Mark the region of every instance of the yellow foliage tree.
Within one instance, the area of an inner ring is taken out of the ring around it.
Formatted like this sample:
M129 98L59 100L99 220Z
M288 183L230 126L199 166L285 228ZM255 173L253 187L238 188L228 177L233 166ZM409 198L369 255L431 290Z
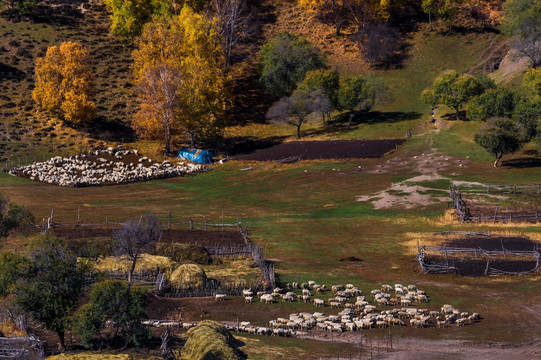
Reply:
M74 123L80 123L85 122L93 118L96 110L95 105L91 100L93 93L91 62L88 50L83 46L74 42L64 42L59 47L55 46L49 47L44 58L37 58L35 71L36 77L35 87L32 95L35 102L44 110L49 111L59 116L63 116L65 120Z
M133 53L134 61L133 69L135 81L141 85L148 81L148 77L155 71L166 66L174 70L175 75L170 77L178 84L172 114L171 129L180 128L190 137L192 147L199 140L208 141L220 136L224 125L222 120L227 98L227 80L224 73L225 63L223 39L205 16L196 13L186 5L178 16L159 18L146 25ZM163 112L148 109L157 107L148 103L163 101L164 97L153 97L144 95L138 97L142 109L134 121L134 126L141 135L156 133L156 126L161 128L159 132L167 131L163 117ZM168 80L161 84L166 85Z

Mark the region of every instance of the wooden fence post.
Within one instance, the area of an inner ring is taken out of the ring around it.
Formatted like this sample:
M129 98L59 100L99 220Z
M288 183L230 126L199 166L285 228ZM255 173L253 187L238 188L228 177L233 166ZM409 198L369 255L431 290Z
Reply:
M193 230L193 220L194 219L190 218L190 230Z
M171 228L171 213L169 210L168 215L168 230L172 229Z
M204 224L204 229L206 232L207 228L206 216L203 216Z

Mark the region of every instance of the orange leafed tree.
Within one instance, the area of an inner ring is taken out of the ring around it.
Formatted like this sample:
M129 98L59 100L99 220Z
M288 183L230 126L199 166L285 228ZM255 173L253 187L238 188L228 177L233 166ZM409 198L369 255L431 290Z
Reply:
M139 86L139 101L141 109L133 121L133 126L140 135L147 137L163 136L166 143L166 151L169 151L171 129L181 129L189 137L192 147L196 141L209 142L219 137L223 129L223 117L227 96L223 39L213 27L211 22L203 15L195 13L191 8L185 6L178 16L156 19L146 25L133 53L134 61L134 77ZM171 89L176 89L174 95Z
M74 123L83 123L93 118L96 110L95 105L92 101L93 91L93 86L90 55L85 47L75 42L64 42L59 47L53 46L49 47L44 58L37 58L35 71L36 77L35 87L32 95L34 100L42 109L63 117L66 121Z

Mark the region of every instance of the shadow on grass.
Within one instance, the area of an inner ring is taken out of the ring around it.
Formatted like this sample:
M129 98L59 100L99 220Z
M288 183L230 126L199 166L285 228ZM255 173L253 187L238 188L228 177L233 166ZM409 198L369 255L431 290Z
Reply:
M25 79L26 75L26 73L25 72L18 69L9 65L2 63L0 63L0 81L11 80L17 80L19 81Z
M347 112L335 116L333 120L326 125L318 129L303 131L304 135L320 135L328 133L345 132L358 125L363 124L369 124L388 123L390 124L403 121L416 120L420 118L422 114L418 112L392 112L370 111L371 112L357 113L350 122L350 116Z
M515 158L517 159L505 160L507 161L502 161L502 166L512 168L534 168L541 167L541 158Z

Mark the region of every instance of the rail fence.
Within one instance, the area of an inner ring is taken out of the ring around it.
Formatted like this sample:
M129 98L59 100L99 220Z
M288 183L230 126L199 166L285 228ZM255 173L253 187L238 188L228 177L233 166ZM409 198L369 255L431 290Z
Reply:
M530 274L538 271L540 254L537 245L530 251L518 251L505 249L502 244L502 250L487 250L480 248L461 248L441 246L428 246L424 245L418 246L418 253L417 258L423 273L438 274L443 274L458 273L458 268L455 267L454 260L486 260L485 275L493 276L502 275L519 275ZM525 271L505 271L491 266L491 263L497 260L512 261L512 260L525 261L535 261L535 265L532 269ZM431 262L435 259L440 259L437 263Z
M244 288L251 288L255 291L262 291L276 287L276 277L273 263L264 258L262 248L251 241L248 228L242 227L240 222L230 223L223 222L217 223L207 222L207 218L203 216L203 222L195 222L191 217L189 221L179 222L170 222L171 216L169 212L167 228L170 229L175 226L184 226L191 230L201 230L210 231L214 229L237 229L244 240L244 244L221 244L217 242L211 245L203 245L211 257L222 258L244 257L251 258L260 269L262 281L246 282L224 282L214 283L210 281L202 288L196 288L189 285L182 287L174 287L165 280L164 274L159 271L145 271L132 274L132 282L146 286L150 286L164 295L177 297L213 296L218 292L223 292L232 295L241 295ZM104 223L83 223L78 220L74 223L64 222L54 222L54 209L53 209L43 228L44 232L56 227L94 227L119 228L125 223L109 222L106 218ZM99 274L108 279L128 280L128 272L106 271ZM93 274L87 279L90 283L98 274Z
M461 185L460 189L452 182L450 189L450 197L460 222L506 222L510 223L515 222L521 222L538 223L541 219L541 215L538 209L533 212L520 212L514 213L507 209L500 209L499 204L494 208L493 213L490 209L490 215L484 215L479 211L476 217L471 214L474 213L463 198L463 193L476 194L521 194L540 195L541 185L539 184L529 186L507 185Z
M33 336L26 337L11 337L13 338L0 337L0 359L33 359L40 360L45 359L44 349L45 347L43 342Z

